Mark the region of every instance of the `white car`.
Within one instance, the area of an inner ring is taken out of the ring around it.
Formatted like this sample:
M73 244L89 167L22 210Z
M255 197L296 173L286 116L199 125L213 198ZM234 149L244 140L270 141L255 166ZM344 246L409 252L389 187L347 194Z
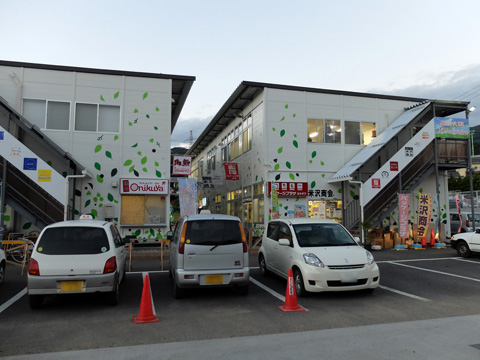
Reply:
M450 244L451 248L456 249L458 255L462 257L466 258L471 256L473 252L480 252L480 228L474 232L467 232L454 234L451 239Z
M4 281L5 277L6 261L6 257L5 253L1 247L0 245L0 283L1 285ZM1 245L1 241L0 243Z
M112 305L118 304L119 288L120 282L125 278L126 258L126 252L123 241L115 225L111 222L99 220L93 220L87 219L58 222L45 227L41 233L34 247L30 261L28 273L28 292L30 305L33 309L41 306L45 295L100 292L106 293L108 302Z
M295 219L272 220L268 223L259 252L259 265L262 276L271 272L287 279L289 270L292 269L297 296L303 296L310 292L362 290L370 292L378 287L380 278L379 269L371 253L360 246L347 230L340 224L334 221L319 219Z

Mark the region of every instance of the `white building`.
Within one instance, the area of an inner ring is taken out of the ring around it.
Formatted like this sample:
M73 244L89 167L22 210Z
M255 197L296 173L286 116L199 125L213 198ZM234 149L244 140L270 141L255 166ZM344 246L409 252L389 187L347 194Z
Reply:
M80 214L90 214L97 218L111 219L119 225L123 235L131 235L143 239L161 239L170 226L170 155L171 135L195 78L187 76L95 69L0 61L0 144L2 191L2 215L0 225L9 230L28 232L42 227L49 222L75 218Z
M278 212L279 218L304 216L334 219L341 222L352 231L359 232L359 224L369 221L376 227L396 224L397 193L410 193L410 223L417 223L416 210L418 193L430 193L435 199L431 221L448 224L448 195L447 170L466 167L469 160L468 139L440 139L435 136L435 118L453 116L465 119L468 103L297 87L244 81L240 84L187 153L194 156L192 176L199 182L199 206L208 208L214 212L226 213L241 217L246 227L261 227ZM227 180L224 163L230 163L230 168L238 167L238 180ZM274 181L279 187L278 208L269 193L269 187Z

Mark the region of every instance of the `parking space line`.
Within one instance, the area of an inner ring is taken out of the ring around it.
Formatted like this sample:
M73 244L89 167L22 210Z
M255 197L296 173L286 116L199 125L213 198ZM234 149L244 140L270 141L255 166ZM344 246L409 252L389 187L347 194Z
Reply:
M465 262L477 264L480 264L480 262L476 261L469 260L462 258L458 257L460 258L452 258L455 260Z
M285 297L273 290L256 280L252 277L250 277L250 281L267 292L269 293L283 302L285 302ZM302 306L300 306L306 310L304 311L309 311L309 310Z
M396 260L392 260L376 261L377 264L388 263L392 263L411 262L417 262L422 261L420 262L429 261L445 260L460 259L458 258L453 257L450 257L446 258L430 258L414 259Z
M24 288L23 290L6 302L4 304L0 305L0 313L1 313L18 300L22 297L27 294L27 288Z
M453 274L448 273L434 270L422 268L414 266L403 264L396 262L390 262L391 264L399 266L402 266L415 269L438 274L455 277L473 281L478 282L480 282L480 279L477 279L459 275Z
M411 294L401 291L394 289L381 285L379 285L379 288L389 291L405 296L418 300L423 301L427 301L425 302L431 301L431 300L421 297Z

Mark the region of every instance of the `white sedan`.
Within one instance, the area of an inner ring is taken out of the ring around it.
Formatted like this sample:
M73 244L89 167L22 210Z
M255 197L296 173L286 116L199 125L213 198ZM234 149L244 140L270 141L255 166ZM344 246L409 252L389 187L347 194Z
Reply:
M270 220L266 230L259 253L259 264L262 275L272 272L287 279L289 270L292 269L297 296L303 296L310 292L363 290L370 292L378 287L380 278L379 269L371 253L360 246L347 230L340 224L334 221L319 219L295 219Z
M480 252L480 228L474 232L468 232L455 234L452 236L450 244L452 248L457 250L458 255L465 258L471 256L472 252Z

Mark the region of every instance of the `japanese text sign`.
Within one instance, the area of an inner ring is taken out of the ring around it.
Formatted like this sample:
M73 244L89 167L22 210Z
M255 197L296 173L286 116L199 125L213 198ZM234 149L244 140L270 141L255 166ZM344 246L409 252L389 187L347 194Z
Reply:
M187 176L191 174L191 170L192 158L191 156L182 156L174 155L173 158L173 164L172 175L185 175Z

